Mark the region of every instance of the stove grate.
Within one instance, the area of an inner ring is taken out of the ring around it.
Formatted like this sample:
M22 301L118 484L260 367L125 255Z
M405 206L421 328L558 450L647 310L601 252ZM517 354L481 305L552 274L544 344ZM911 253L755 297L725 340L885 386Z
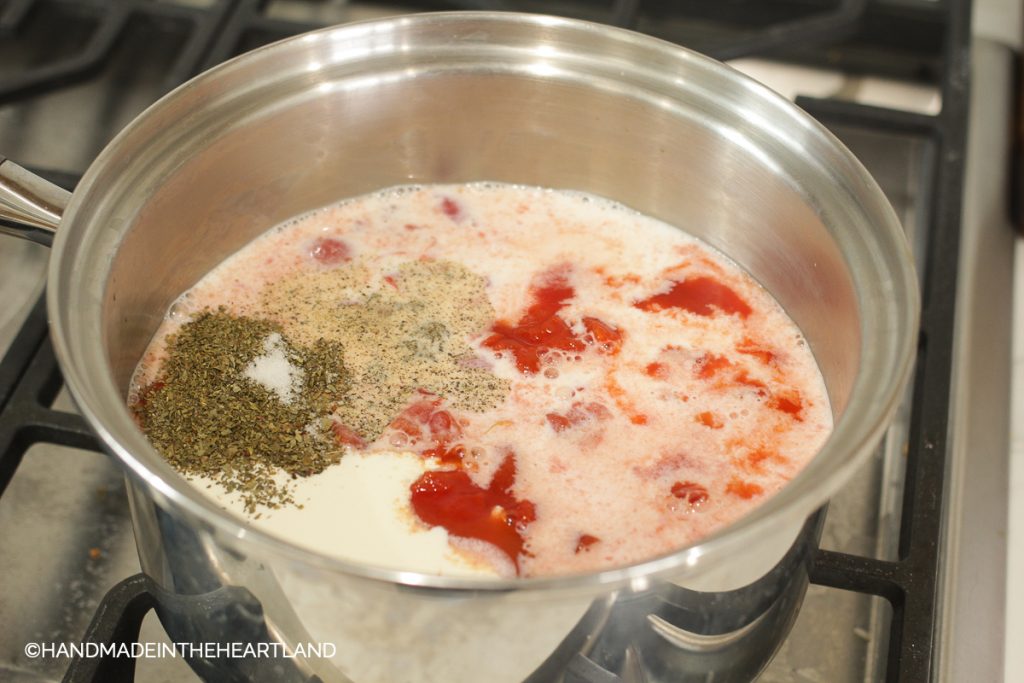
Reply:
M56 17L84 27L88 35L73 53L53 58L49 50L16 72L5 74L0 81L0 104L20 98L30 97L77 84L95 75L111 57L123 35L138 18L183 26L188 38L164 81L165 90L169 90L201 71L206 59L208 47L234 5L234 0L215 0L208 8L138 0L111 2L104 0L15 0L2 9L0 16L0 37L15 37L32 34L39 17Z

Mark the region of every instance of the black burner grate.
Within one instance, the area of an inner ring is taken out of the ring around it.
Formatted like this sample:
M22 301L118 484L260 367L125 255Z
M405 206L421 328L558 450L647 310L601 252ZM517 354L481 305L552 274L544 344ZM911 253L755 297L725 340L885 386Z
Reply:
M950 390L957 263L966 137L970 1L900 2L790 0L747 2L617 0L603 4L518 2L498 0L432 3L413 0L405 5L425 9L516 9L565 14L642 30L722 58L768 53L791 60L887 75L909 76L939 85L942 92L942 113L930 116L836 101L800 98L798 104L827 125L843 125L918 136L934 144L929 191L923 203L929 244L923 276L923 305L897 559L890 561L823 550L815 554L812 583L884 598L893 606L886 675L888 681L925 681L932 677L937 609L940 533ZM15 72L0 65L0 105L79 83L102 69L133 22L145 21L169 26L184 39L162 86L165 91L208 67L251 48L316 27L273 14L273 3L257 0L209 0L204 7L141 0L0 0L0 56L46 16L71 17L87 28L76 38L77 52L22 56ZM7 487L27 449L37 442L98 450L98 443L80 416L49 408L63 383L47 333L46 309L40 299L0 364L0 494ZM122 641L137 638L139 623L152 604L144 577L136 576L117 584L98 610L86 639ZM111 680L114 675L131 678L134 668L109 669L99 660L74 663L66 681ZM70 189L76 179L73 174L43 174Z

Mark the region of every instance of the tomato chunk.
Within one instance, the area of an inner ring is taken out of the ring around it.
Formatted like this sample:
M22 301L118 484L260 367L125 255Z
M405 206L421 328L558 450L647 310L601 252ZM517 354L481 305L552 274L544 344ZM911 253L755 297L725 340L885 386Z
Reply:
M361 449L366 447L367 443L358 433L351 428L340 421L334 420L331 425L335 440L340 445L349 446L356 449Z
M346 243L338 239L332 238L319 238L313 243L309 253L315 260L325 265L336 265L351 259L351 253L350 249Z
M533 303L516 324L500 321L492 325L492 333L482 344L496 351L508 350L515 356L517 368L524 374L536 374L540 369L542 355L550 350L581 351L585 348L584 342L575 335L569 325L558 314L568 300L575 296L575 292L562 272L549 273L543 284L532 288Z
M623 335L621 330L611 326L597 318L593 317L584 317L582 321L585 327L590 334L600 350L605 353L612 355L616 354L620 351L623 339Z
M582 533L578 538L575 549L575 554L578 554L583 551L588 551L591 546L600 541L599 538L590 534Z
M670 308L679 308L701 316L711 316L718 312L726 314L736 314L745 319L753 312L750 306L730 288L712 277L699 276L694 278L673 282L668 291L660 293L634 303L635 307L648 312L656 312Z
M677 498L685 501L692 506L697 506L704 503L709 499L709 495L705 487L694 482L688 481L676 482L672 485L671 490L672 495Z
M441 526L454 536L481 540L496 546L510 558L518 572L520 556L524 553L524 530L537 517L533 502L517 499L512 492L516 474L515 455L508 453L486 488L479 486L462 470L435 471L423 473L411 486L411 500L414 511L421 520L431 526Z
M441 200L440 208L443 213L450 218L456 220L460 218L462 213L461 207L455 200L448 197L446 197Z

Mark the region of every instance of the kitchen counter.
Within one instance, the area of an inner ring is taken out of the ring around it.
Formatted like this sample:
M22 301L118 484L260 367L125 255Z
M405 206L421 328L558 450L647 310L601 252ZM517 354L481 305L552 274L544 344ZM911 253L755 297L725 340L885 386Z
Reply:
M1010 453L1007 593L1006 648L1005 681L1024 681L1024 648L1020 647L1024 640L1024 588L1019 579L1024 573L1024 238L1018 237L1016 241L1014 288L1014 322L1011 371L1012 375Z
M1013 273L1010 294L1013 298L1012 309L1012 336L1010 354L1010 397L1008 473L1008 509L1006 525L992 530L998 536L1005 535L1007 549L1005 623L1003 681L1024 681L1024 610L1024 586L1016 577L1024 576L1024 237L1014 239ZM1020 0L977 0L974 7L974 33L1020 53L1022 46L1022 9ZM1001 220L996 230L1010 230L1011 226ZM994 623L986 638L998 632L999 623ZM990 297L1004 296L999 292L990 292Z

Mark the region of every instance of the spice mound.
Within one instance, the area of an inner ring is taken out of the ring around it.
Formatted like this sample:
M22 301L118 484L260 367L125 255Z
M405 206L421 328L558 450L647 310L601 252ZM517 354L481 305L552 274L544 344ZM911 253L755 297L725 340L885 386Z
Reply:
M364 445L375 440L418 392L446 397L456 408L477 412L496 407L508 394L509 382L472 363L475 353L468 341L492 323L495 314L486 293L484 278L450 260L420 260L398 263L388 274L375 273L370 265L359 261L325 270L299 269L263 291L260 307L264 315L281 323L298 339L308 341L328 337L343 346L350 387L343 401L336 403L338 428L350 434L350 445Z
M202 475L215 479L229 491L241 491L247 511L254 512L259 504L272 507L294 502L286 484L278 482L280 471L292 477L315 475L339 459L342 451L324 428L334 405L343 397L348 384L341 344L321 339L308 346L293 345L282 333L279 325L270 321L232 315L223 308L202 313L167 339L168 356L157 379L140 392L133 404L135 416L150 440L173 467L188 475Z

